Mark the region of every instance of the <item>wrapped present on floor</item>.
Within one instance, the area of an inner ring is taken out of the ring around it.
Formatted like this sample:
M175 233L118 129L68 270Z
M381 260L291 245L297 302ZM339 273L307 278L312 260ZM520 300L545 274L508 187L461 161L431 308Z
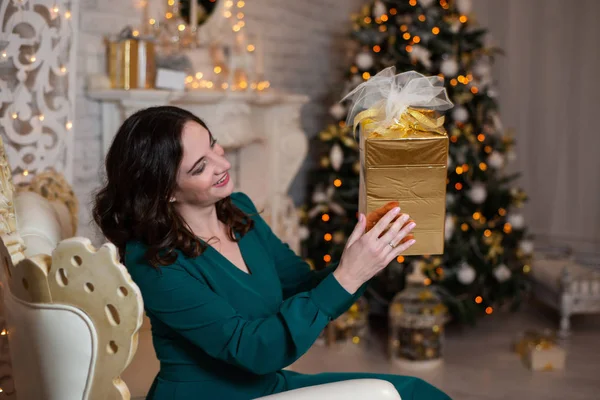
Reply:
M520 355L522 360L529 369L536 371L544 371L561 370L565 368L566 352L556 342L556 337L552 332L546 331L542 332L534 331L527 331L518 338L514 344L514 350Z
M394 67L389 67L360 85L342 100L352 99L353 103L348 116L348 123L353 124L355 129L360 126L360 152L361 164L359 202L359 211L366 215L392 201L399 202L403 213L407 213L417 224L413 232L416 242L404 255L443 254L448 145L448 137L443 126L444 117L437 114L453 106L443 85L443 77L427 77L413 71L395 74Z

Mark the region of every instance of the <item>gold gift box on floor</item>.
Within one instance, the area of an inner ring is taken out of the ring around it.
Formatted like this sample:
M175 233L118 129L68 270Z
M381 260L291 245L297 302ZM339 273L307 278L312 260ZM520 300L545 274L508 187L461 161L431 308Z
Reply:
M426 255L442 254L444 250L444 233L447 162L449 143L448 138L443 128L438 128L437 132L414 130L406 130L398 128L398 134L384 136L375 131L369 132L364 125L361 134L361 162L364 167L361 171L359 199L359 211L365 215L392 201L399 201L402 212L408 214L418 224L413 231L416 242L403 255ZM433 114L433 112L416 111L422 114Z
M106 40L107 52L107 69L111 84L111 88L118 89L149 89L154 87L155 73L155 51L153 42L141 39L125 39L121 40Z
M555 335L548 331L539 332L537 331L526 331L513 344L514 351L519 354L524 364L530 369L536 371L544 371L561 370L565 368L566 356L566 350L557 345Z

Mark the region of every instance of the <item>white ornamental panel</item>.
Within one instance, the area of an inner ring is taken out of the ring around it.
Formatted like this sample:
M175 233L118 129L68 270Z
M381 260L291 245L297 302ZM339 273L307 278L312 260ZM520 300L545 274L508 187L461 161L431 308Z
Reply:
M0 131L16 184L48 168L53 168L64 174L68 181L72 181L73 127L75 90L75 60L77 29L78 1L50 0L1 0L0 5Z

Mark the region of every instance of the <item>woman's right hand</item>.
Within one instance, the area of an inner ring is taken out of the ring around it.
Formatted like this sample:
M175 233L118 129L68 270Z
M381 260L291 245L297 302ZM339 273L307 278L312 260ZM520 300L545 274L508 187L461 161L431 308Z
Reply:
M386 233L379 237L399 213L400 209L396 207L385 214L369 232L365 233L366 219L363 214L359 214L359 220L347 243L338 266L333 274L343 288L353 295L361 286L389 264L393 260L415 243L414 238L401 244L402 240L416 227L414 222L402 228L405 223L410 219L406 213L397 219Z

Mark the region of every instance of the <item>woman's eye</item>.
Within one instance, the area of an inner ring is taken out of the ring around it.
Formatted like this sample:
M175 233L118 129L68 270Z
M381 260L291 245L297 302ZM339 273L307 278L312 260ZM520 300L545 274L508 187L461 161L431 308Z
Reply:
M211 141L210 146L213 147L214 147L214 146L217 142L217 140L213 137L211 135Z
M206 164L206 161L203 161L201 166L193 172L193 175L197 175L203 172L205 168Z

